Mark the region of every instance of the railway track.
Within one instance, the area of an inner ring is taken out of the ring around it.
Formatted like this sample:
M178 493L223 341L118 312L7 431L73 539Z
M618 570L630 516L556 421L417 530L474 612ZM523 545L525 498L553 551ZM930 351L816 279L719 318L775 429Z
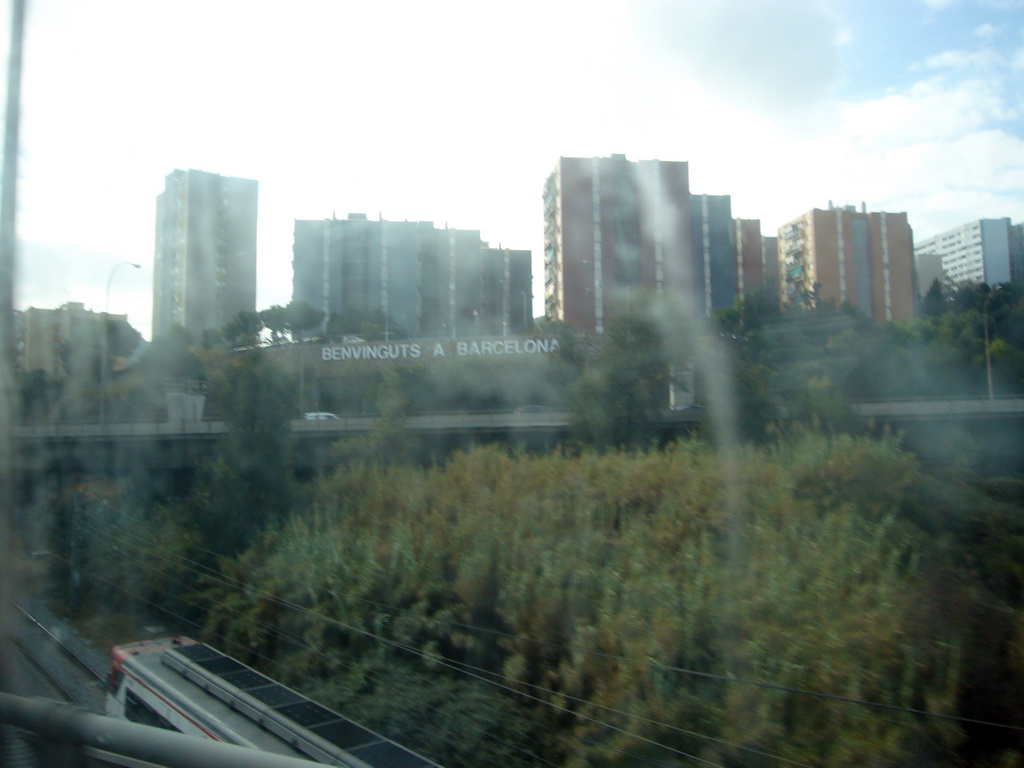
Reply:
M41 678L48 689L55 694L53 698L80 706L95 712L103 712L104 686L107 668L104 657L89 647L52 615L36 615L41 609L31 611L15 602L14 606L22 620L15 643L37 678Z
M94 712L103 712L105 668L101 655L89 648L49 614L37 617L15 602L14 607L20 618L13 645L16 658L9 660L17 665L20 692L24 695L46 698L76 705ZM52 764L53 760L41 756L36 744L15 729L4 726L0 764L12 768L32 768Z

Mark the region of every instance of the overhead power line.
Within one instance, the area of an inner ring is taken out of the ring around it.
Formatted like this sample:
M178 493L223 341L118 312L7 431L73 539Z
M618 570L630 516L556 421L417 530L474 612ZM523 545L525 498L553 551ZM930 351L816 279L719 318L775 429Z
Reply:
M485 683L505 689L520 696L524 696L542 704L573 715L607 728L630 736L678 755L715 768L726 768L721 765L690 754L641 735L589 716L574 712L567 708L500 684L464 670L460 670L436 656L428 654L411 646L365 631L359 630L339 622L334 622L347 629L373 637L379 641L397 649L451 668ZM150 605L163 613L202 629L197 623L179 614L167 610L158 604L112 580L80 566L75 566L79 571L115 588L125 594ZM253 655L269 663L274 660L252 650ZM70 561L58 555L54 556L70 566ZM217 633L212 633L217 638L227 641L226 637ZM424 729L417 728L420 733L427 733ZM509 745L518 750L523 751L513 745Z
M259 594L288 609L312 616L350 631L366 636L427 660L441 664L459 673L541 703L628 735L643 739L671 751L676 751L668 746L576 711L554 705L546 699L526 694L520 690L491 678L498 678L516 685L633 720L740 751L767 757L787 764L809 768L808 764L788 759L772 753L620 710L520 680L510 679L504 675L460 661L421 650L345 623L261 590L256 590ZM242 611L215 600L172 576L148 566L142 566L151 572L158 573L224 609L241 616ZM310 651L305 643L277 627L253 618L248 618L258 626L275 631L287 641ZM234 589L241 588L242 584L236 580L227 580L186 565L185 569ZM140 546L115 537L109 533L84 523L90 530L120 543L141 550ZM173 564L169 557L153 552L157 558ZM313 649L322 658L330 660L324 653ZM200 565L182 558L191 565Z
M642 667L659 672L670 672L681 675L732 684L745 685L819 699L923 717L1024 732L1024 727L1003 723L932 712L835 694L813 691L771 682L754 680L636 659L598 651L559 644L444 619L429 618L428 620L478 632L490 634L517 641ZM208 567L185 558L180 558L186 562L192 563L205 570L207 576L242 588L256 590L259 594L284 606L302 610L306 609L268 592L215 572ZM408 610L368 600L362 597L343 595L345 599L363 602L400 614L407 614ZM204 549L208 554L217 554Z

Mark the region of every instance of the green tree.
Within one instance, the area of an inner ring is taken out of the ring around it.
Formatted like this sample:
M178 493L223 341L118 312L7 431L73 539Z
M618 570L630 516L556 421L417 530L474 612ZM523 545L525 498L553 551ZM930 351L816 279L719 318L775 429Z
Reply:
M334 456L342 463L364 462L372 466L385 466L410 462L415 455L412 437L405 427L410 403L402 392L398 372L390 367L383 370L378 392L377 403L380 415L370 433L366 436L343 439L334 446Z
M224 403L228 431L221 441L210 464L202 469L193 506L193 519L207 547L222 554L233 555L243 550L254 538L268 527L281 521L288 513L292 496L290 415L292 407L293 389L285 373L266 360L262 352L254 351L234 358L226 373L225 386L230 393Z
M932 283L922 300L921 307L921 315L927 317L936 317L948 311L949 304L949 300L940 280L936 278Z
M382 336L385 325L384 313L379 310L360 309L348 307L337 313L331 315L327 323L326 334L327 338L333 341L341 340L345 336L358 336L368 340L374 340Z
M271 339L273 343L279 343L289 336L295 341L302 340L306 331L318 329L322 321L323 312L315 308L306 301L293 301L286 306L274 305L257 313L263 326L271 332Z
M745 440L762 441L770 435L770 425L776 420L778 412L778 401L772 389L774 372L767 366L736 355L732 368L734 378L737 413L737 426L740 434Z
M314 329L319 330L324 316L323 312L305 301L293 301L286 308L286 326L293 340L303 340L306 333Z
M20 392L19 403L22 421L26 423L35 423L49 421L55 417L62 390L62 381L43 370L36 369L19 373L19 388Z
M143 341L142 335L126 321L121 319L108 319L104 325L107 336L108 365L115 358L125 358L131 355Z
M807 383L806 388L796 402L795 415L814 428L831 434L846 433L855 433L861 430L862 424L855 410L844 394L837 389L827 377L812 377Z
M767 324L776 321L781 315L780 303L777 283L768 282L738 299L735 307L717 311L715 315L716 321L723 331L732 334L743 336L759 331Z
M569 397L570 422L575 435L584 442L613 447L643 446L649 443L654 434L653 421L667 405L669 374L661 336L651 319L634 315L613 315L608 321L605 334L594 359Z
M252 347L257 345L259 334L264 325L258 313L242 310L235 317L223 326L222 333L229 345L233 347Z
M194 349L194 337L182 326L176 325L160 336L156 337L147 349L141 365L145 368L148 377L157 385L162 379L173 378L198 379L205 378L205 367Z
M271 341L276 344L280 342L284 337L289 325L288 309L280 305L272 305L272 306L259 312L259 317L264 327L271 332Z

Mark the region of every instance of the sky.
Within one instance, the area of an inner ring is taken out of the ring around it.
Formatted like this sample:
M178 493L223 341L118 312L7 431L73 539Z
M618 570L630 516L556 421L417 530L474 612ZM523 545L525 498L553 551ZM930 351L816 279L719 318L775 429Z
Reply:
M542 308L542 184L560 156L609 156L689 162L692 193L731 194L733 216L761 219L763 235L812 208L865 202L869 210L906 211L918 240L978 218L1024 217L1024 0L630 0L521 0L513 4L472 0L292 0L284 4L231 0L29 0L23 75L18 228L20 257L15 306L56 307L75 300L94 310L127 313L130 323L150 338L155 200L171 170L192 168L260 181L257 309L290 301L293 220L359 214L478 230L489 244L534 251L535 312ZM6 62L10 2L4 4L3 55Z

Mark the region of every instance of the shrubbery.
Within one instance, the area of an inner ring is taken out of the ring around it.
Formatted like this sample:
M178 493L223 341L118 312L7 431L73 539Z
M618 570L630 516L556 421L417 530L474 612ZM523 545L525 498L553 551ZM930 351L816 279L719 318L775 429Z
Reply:
M505 749L504 764L531 764L530 753L560 765L628 765L646 759L686 761L651 742L728 765L758 764L758 750L812 765L898 765L969 749L970 731L953 722L818 698L791 689L843 696L944 715L961 714L972 683L979 615L1018 608L977 581L963 564L979 555L954 533L935 539L923 520L946 514L951 532L973 516L954 507L935 511L934 484L895 443L809 435L774 447L742 450L735 476L724 477L716 451L697 441L650 453L528 457L491 448L458 455L443 468L367 467L341 470L317 483L311 506L232 566L232 577L250 586L244 594L221 585L210 592L209 631L230 641L228 650L251 661L272 657L271 672L300 687L312 685L331 703L415 744L434 744L441 763L463 765L454 748L471 718L479 749ZM443 723L428 719L436 686L486 702ZM1018 717L995 692L985 718L1008 722ZM1007 624L1001 637L987 640L1005 656L1016 630ZM380 705L392 688L402 691L393 713ZM739 504L723 504L724 487L739 489ZM431 722L427 742L412 725ZM783 688L725 682L733 677Z

